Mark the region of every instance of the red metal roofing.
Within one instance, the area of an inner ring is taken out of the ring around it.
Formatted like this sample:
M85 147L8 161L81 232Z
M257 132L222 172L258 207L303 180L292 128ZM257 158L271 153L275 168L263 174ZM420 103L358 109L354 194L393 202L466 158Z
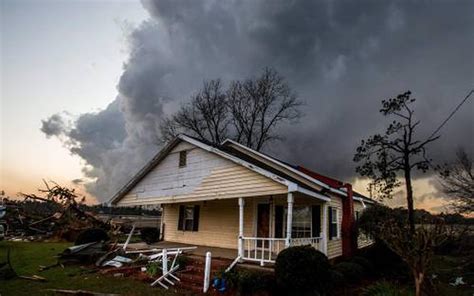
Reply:
M296 168L300 171L332 187L337 189L341 188L344 184L343 182L321 174L317 173L306 168L301 166L297 166Z

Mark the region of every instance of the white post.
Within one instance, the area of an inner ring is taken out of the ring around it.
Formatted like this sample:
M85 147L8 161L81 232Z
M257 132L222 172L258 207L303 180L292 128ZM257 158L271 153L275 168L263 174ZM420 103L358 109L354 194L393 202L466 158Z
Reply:
M134 232L135 228L135 224L133 224L132 228L128 236L126 241L123 246L123 250L125 251L128 246L129 243Z
M206 254L205 265L204 276L203 293L205 293L208 291L210 283L211 262L211 252L207 252Z
M292 230L292 222L293 210L293 206L294 200L293 195L290 191L287 196L288 209L287 210L287 222L286 239L285 246L288 247L290 246Z
M321 234L322 238L322 252L327 255L328 237L328 207L327 203L324 203L322 209L323 213L322 218L323 219L322 224L322 230Z
M239 229L238 248L238 256L241 258L243 258L244 254L243 235L244 221L244 211L245 201L243 198L239 198L238 202L239 206Z
M163 275L167 274L168 272L168 263L167 250L165 247L162 251L163 255L162 256L162 267Z
M160 224L160 233L159 238L160 240L164 240L164 209L163 205L160 205L161 209Z

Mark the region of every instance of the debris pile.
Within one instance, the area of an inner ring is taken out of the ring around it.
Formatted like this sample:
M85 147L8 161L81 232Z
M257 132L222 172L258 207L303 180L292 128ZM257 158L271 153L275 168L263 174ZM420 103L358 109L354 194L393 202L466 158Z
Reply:
M80 207L86 198L77 196L74 189L62 187L52 181L53 187L45 181L46 189L39 189L43 196L38 196L34 194L19 193L25 199L21 200L14 200L4 199L2 203L2 212L4 217L0 219L0 223L4 228L10 240L42 240L46 238L54 238L63 239L69 241L74 241L83 230L93 228L98 228L108 231L112 228L111 224L98 219L94 214L85 211Z

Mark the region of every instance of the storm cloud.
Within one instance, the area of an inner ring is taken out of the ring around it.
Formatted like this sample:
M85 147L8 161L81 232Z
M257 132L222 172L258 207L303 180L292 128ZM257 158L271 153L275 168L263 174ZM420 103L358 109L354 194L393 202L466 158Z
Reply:
M128 37L129 58L124 65L116 100L101 112L81 115L69 126L61 114L56 114L43 122L42 131L48 135L60 137L68 149L86 161L85 175L93 181L86 184L89 191L104 202L159 149L158 124L163 117L172 112L208 79L221 78L226 81L257 75L265 66L273 67L283 75L305 103L304 116L299 123L282 129L284 141L268 145L267 153L338 178L349 180L355 177L352 157L360 140L377 131L382 131L386 122L378 112L381 100L411 89L416 99L416 116L421 120L420 135L427 137L474 85L474 3L467 1L448 2L372 1L181 1L144 1L143 6L149 13L149 18L134 29ZM442 130L442 138L432 146L431 157L443 163L458 145L473 151L473 104L471 99Z

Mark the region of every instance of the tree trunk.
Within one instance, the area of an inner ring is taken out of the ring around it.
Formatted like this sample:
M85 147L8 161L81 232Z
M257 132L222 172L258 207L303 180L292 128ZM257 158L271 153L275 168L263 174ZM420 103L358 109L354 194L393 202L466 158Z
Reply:
M407 201L408 217L408 221L410 228L412 235L415 231L415 226L414 209L413 192L412 188L411 175L411 171L409 163L405 165L404 173L407 196Z
M424 278L424 274L423 272L419 272L415 270L412 272L414 273L415 285L415 295L417 296L421 296L422 294L422 290Z

